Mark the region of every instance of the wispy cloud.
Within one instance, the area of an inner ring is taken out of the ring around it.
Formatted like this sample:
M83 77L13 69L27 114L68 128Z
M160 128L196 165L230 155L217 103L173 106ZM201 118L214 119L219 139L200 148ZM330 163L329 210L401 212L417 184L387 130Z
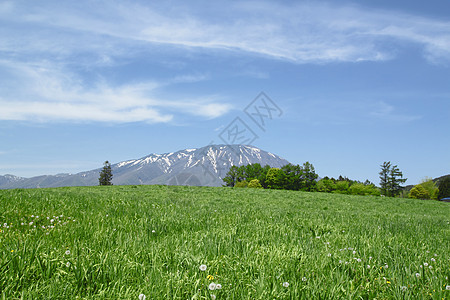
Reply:
M182 2L175 3L123 2L100 1L90 2L79 1L64 3L57 1L33 3L7 1L0 4L0 52L2 59L0 63L0 106L0 120L59 120L113 122L171 122L179 113L212 118L220 116L232 109L231 105L214 96L193 94L175 102L169 91L172 85L210 80L210 74L189 72L156 81L151 78L130 78L114 84L106 79L110 67L119 72L120 65L130 61L137 62L145 56L165 57L161 53L175 51L186 55L210 53L214 55L226 53L251 55L296 63L318 63L393 60L401 47L395 47L406 43L413 43L422 47L424 56L431 62L450 61L450 22L433 20L417 16L385 11L370 11L358 6L338 6L329 3L305 2L287 4L261 1L216 2L212 5L198 5ZM268 73L248 70L244 75L267 79ZM154 92L164 87L168 91L162 96ZM90 77L82 76L89 72Z
M217 102L211 97L205 97L201 99L186 99L177 102L154 96L152 92L161 87L175 83L201 80L205 77L194 75L180 76L166 82L159 83L155 81L142 82L134 84L126 84L113 87L104 82L89 86L85 84L81 78L63 69L58 65L46 62L33 64L13 63L0 61L0 67L9 74L7 87L0 86L0 120L30 120L42 122L51 121L86 121L122 123L127 122L145 122L154 123L171 121L176 113L180 112L207 118L214 118L226 113L232 108L229 104Z
M384 42L395 40L399 42L410 42L422 45L426 56L431 59L450 59L450 22L437 21L417 16L385 11L373 11L356 6L338 6L324 3L308 2L285 4L269 2L216 2L214 6L208 5L201 7L180 2L174 8L173 3L159 4L116 2L105 1L60 5L50 1L35 6L17 7L14 14L8 13L6 18L15 22L37 26L38 36L30 33L21 36L22 40L43 41L31 44L24 49L36 48L46 51L89 51L119 53L126 52L124 48L135 43L153 43L207 49L225 49L229 51L243 51L300 63L313 62L380 60L389 59L395 54L383 46ZM11 42L11 36L7 36L6 43ZM64 45L58 44L57 40L63 41ZM11 5L5 5L11 11ZM109 61L105 53L103 57ZM11 44L18 43L15 39ZM105 44L109 47L99 47Z

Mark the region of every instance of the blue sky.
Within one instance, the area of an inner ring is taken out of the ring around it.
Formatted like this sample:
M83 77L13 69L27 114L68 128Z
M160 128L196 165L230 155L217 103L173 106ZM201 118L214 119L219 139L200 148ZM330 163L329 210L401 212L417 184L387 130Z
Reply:
M156 4L149 1L1 1L0 9L0 173L29 177L42 174L73 173L100 167L105 160L116 162L144 156L151 153L163 153L221 142L221 133L238 116L257 136L253 145L281 156L295 164L310 161L320 176L347 176L352 179L378 181L379 164L389 160L398 165L408 179L407 184L416 184L425 176L436 177L450 173L450 3L443 1L167 1ZM267 119L264 127L260 128L243 110L263 91L281 109L281 113Z

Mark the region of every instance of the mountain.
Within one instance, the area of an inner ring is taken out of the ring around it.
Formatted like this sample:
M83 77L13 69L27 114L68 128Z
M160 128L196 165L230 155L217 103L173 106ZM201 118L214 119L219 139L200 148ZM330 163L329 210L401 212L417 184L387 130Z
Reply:
M212 145L201 148L181 150L173 153L157 154L151 154L142 158L125 161L111 165L113 176L113 185L141 185L156 184L210 186L221 186L223 183L222 179L233 165L238 166L257 163L274 167L280 167L289 163L283 158L255 147L246 145ZM36 188L70 186L89 186L98 185L98 179L101 168L74 174L42 175L30 178L24 178L11 175L0 176L0 189L17 188Z

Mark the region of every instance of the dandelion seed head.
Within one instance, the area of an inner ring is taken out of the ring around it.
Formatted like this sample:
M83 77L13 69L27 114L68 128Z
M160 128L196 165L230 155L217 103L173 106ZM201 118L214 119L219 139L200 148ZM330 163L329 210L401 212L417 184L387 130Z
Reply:
M428 266L428 263L424 262L426 263L422 264L426 267Z
M70 250L66 250L65 253L66 255L70 255Z
M139 300L145 300L146 298L147 297L143 294L141 294L138 296Z
M211 290L215 290L216 288L216 284L213 282L209 284L208 289Z
M435 262L436 260L433 258L431 258L431 261Z
M306 276L305 278L304 276L302 279L303 282L306 282L307 280Z
M71 263L70 265L70 262L67 262L66 265L66 267L70 267Z
M401 287L402 291L406 291L407 289L407 287L405 286L403 286Z
M285 288L289 287L289 283L288 282L284 282L283 285L283 287L287 287Z
M221 284L216 284L216 289L219 290L223 287L222 286Z
M327 256L330 257L333 255L330 253L328 253Z
M207 267L207 266L203 264L201 265L200 265L199 269L202 271L206 271Z
M420 273L416 273L415 276L418 278L421 276Z
M450 285L447 285L446 288L446 290L450 290Z
M211 299L214 300L216 299L216 295L212 294L211 295Z

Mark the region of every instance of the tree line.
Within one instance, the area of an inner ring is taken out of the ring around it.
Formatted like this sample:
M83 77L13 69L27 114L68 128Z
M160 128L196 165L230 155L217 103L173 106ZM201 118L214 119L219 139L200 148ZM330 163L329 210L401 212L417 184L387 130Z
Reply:
M319 180L314 167L311 163L305 162L302 166L298 165L288 164L280 168L273 168L267 165L263 167L258 163L240 166L232 166L229 171L223 179L224 186L231 187L277 189L317 192L337 193L341 194L383 196L394 197L407 197L421 199L442 199L446 197L450 197L450 175L439 182L439 188L432 179L427 178L407 192L402 185L407 181L399 167L389 161L383 163L380 167L379 177L380 179L380 187L369 181L362 182L341 176L337 179L326 177Z
M258 163L240 166L241 167L232 166L229 171L223 179L225 186L232 187L251 187L271 189L277 189L309 191L314 191L317 184L316 180L318 176L315 172L314 166L308 162L305 162L302 166L296 165L288 164L280 168L273 168L267 165L263 167Z

